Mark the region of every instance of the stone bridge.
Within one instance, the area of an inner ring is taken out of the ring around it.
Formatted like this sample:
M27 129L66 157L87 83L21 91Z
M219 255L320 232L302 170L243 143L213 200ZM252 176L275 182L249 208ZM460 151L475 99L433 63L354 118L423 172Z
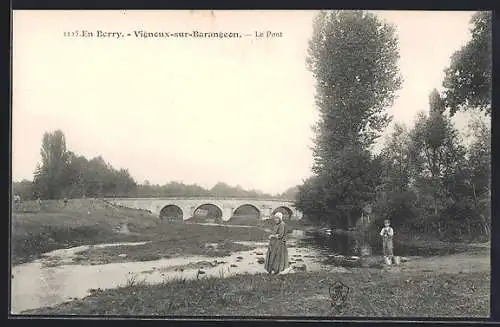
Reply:
M218 218L224 221L230 220L237 211L241 211L242 207L253 207L254 211L258 213L259 219L268 219L275 213L279 211L283 213L286 219L298 220L302 218L302 213L296 209L291 201L272 199L225 198L205 197L195 198L179 197L173 198L110 198L104 199L112 204L130 208L148 210L153 214L161 218L167 217L172 212L177 211L177 216L180 216L184 220L190 219L199 213L203 214L209 210L218 212Z

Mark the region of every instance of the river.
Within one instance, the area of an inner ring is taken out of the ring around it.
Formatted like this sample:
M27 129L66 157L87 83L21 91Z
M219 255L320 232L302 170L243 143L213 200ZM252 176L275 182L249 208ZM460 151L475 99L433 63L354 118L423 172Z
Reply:
M99 264L83 264L75 260L81 252L86 251L91 247L98 248L124 245L131 246L145 244L145 242L119 243L80 246L67 249L60 249L46 253L38 260L12 267L11 292L11 313L19 314L26 310L48 307L90 295L92 290L117 288L135 282L142 282L150 284L156 284L179 278L183 279L206 278L211 276L224 278L238 274L252 274L265 273L263 261L267 250L267 242L236 242L253 248L250 250L234 252L229 256L220 257L202 256L188 256L150 261L140 261ZM306 233L295 229L289 236L288 246L290 266L284 273L293 273L299 271L314 271L325 270L333 272L347 272L346 267L352 267L352 263L370 260L378 265L383 261L376 255L372 255L370 248L358 238L346 233L333 235L326 233Z
M106 289L115 288L129 284L133 281L140 281L151 284L156 284L177 278L205 278L209 276L226 277L238 274L250 274L265 273L263 261L267 248L267 242L240 242L255 248L251 250L237 252L225 257L193 256L137 262L124 262L94 265L84 264L76 264L72 261L78 253L87 250L90 246L81 246L73 248L56 250L43 255L41 259L12 267L11 311L14 315L26 310L52 306L75 299L79 299L89 295L92 289ZM321 263L325 258L316 250L298 245L295 241L291 240L288 248L291 261L291 267L285 273L303 270L305 265L307 271L315 271L329 268ZM95 247L105 247L122 245L145 244L143 242L125 244L121 243L95 245Z

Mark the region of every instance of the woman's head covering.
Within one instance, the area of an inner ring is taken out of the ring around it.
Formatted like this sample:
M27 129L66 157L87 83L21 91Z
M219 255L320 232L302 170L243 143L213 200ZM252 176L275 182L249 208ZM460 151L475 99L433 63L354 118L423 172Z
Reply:
M276 214L275 212L275 217L279 218L282 222L283 218L283 214L281 212L277 212Z

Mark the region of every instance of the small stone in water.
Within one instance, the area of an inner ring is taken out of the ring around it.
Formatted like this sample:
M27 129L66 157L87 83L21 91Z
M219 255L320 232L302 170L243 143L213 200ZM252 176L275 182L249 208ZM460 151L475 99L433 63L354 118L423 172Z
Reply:
M237 267L237 265L235 264L231 264L230 267Z
M240 260L244 258L240 256L238 256L238 257L236 258Z

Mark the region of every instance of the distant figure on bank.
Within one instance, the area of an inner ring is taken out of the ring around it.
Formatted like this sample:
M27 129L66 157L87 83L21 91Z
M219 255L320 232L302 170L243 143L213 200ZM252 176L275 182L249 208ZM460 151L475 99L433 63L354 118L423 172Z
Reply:
M276 224L274 228L274 233L269 236L269 245L268 250L266 256L265 268L267 272L274 275L279 273L288 268L288 251L286 245L286 240L287 236L286 225L283 220L283 214L279 212L275 214L275 218Z
M64 200L64 205L67 206L68 202L68 198L66 197L64 197L63 202Z
M393 229L390 225L390 221L389 220L385 220L384 222L384 226L381 231L380 234L382 236L383 242L383 256L389 260L388 262L392 262L393 254L393 237L394 233Z

